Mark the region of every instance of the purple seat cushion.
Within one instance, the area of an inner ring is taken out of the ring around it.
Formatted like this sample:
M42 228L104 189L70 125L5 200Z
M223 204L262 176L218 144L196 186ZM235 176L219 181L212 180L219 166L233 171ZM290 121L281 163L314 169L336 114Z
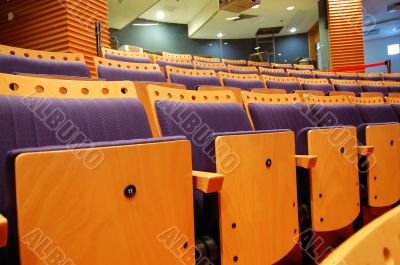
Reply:
M305 90L311 90L322 91L326 94L330 94L328 93L334 90L333 89L332 85L328 84L302 84L302 88Z
M189 90L194 90L199 86L203 85L204 86L221 86L221 84L219 80L216 76L195 76L172 73L171 72L170 77L172 83L181 84L185 85Z
M287 91L287 93L291 93L297 90L302 90L300 83L296 82L285 82L273 81L267 80L266 82L267 88L276 89L283 89Z
M356 105L359 110L363 119L364 123L386 123L399 122L399 121L396 114L394 110L390 105L378 104L376 105Z
M316 120L308 108L305 104L259 104L251 103L249 105L249 109L255 129L258 130L269 130L286 129L294 131L295 135L296 135L304 128L316 126ZM307 142L296 142L296 153L303 153L307 148Z
M258 74L258 71L254 70L241 70L233 69L232 68L231 73L240 74Z
M151 63L151 62L150 58L137 58L133 57L125 56L110 54L105 54L105 56L103 56L107 59L119 61L125 62L138 63Z
M387 87L383 86L376 86L366 85L362 85L362 89L366 92L375 92L382 93L386 95L389 93L389 89Z
M363 79L359 76L339 76L340 79L347 80L361 80Z
M78 77L84 77L89 78L90 74L89 70L85 62L74 62L68 61L50 60L46 60L26 57L0 54L0 72L5 73L13 74L14 73L37 74L48 75L65 76Z
M213 157L212 150L214 146L214 140L211 136L215 133L245 131L251 131L252 127L245 111L241 105L236 103L228 103L224 104L218 103L209 104L199 103L185 103L162 100L156 102L156 109L161 129L163 136L176 136L181 135L185 136L192 141L193 165L194 170L208 171L215 172L215 158Z
M339 84L335 84L334 87L336 91L350 92L354 92L354 93L358 94L362 92L364 92L363 91L360 85L351 85Z
M113 67L107 66L103 66L99 65L97 69L99 78L101 78L110 81L137 81L160 82L166 82L164 75L161 71L147 71L127 69Z
M314 77L314 75L313 74L297 73L290 73L289 76L293 77L304 78L313 79Z
M280 72L279 72L263 71L262 74L265 75L271 76L282 77L288 77L288 75L285 71L284 73Z
M256 88L264 88L264 85L262 81L260 80L248 80L240 79L228 78L224 78L223 80L224 86L241 88L240 89L249 91Z
M161 67L165 68L167 66L172 66L180 68L193 69L195 69L194 68L193 64L185 63L170 62L166 61L158 60L155 62Z

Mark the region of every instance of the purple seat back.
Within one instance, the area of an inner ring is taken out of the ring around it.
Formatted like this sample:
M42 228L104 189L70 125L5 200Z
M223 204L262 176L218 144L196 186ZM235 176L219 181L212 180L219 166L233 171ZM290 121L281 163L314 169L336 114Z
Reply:
M258 74L258 71L254 70L243 70L233 69L232 68L231 73L240 74Z
M365 85L361 85L362 89L366 92L377 92L382 93L386 95L389 93L389 89L387 87L383 86L377 86Z
M386 86L389 91L392 92L396 93L400 93L400 86L392 86L388 85L390 86Z
M395 112L397 116L399 121L400 121L400 104L395 104L391 105L391 106Z
M362 78L361 76L362 80L373 81L381 81L383 80L382 77L378 76L362 76Z
M99 78L101 78L110 81L138 81L159 82L166 82L164 74L160 71L150 71L138 70L126 69L100 65L97 69Z
M172 62L160 60L157 60L156 63L161 67L165 68L167 66L172 66L180 68L193 69L195 69L194 68L193 64L189 63L184 63Z
M384 123L399 122L399 121L395 112L393 108L389 105L382 104L379 104L375 105L356 105L359 110L363 119L364 123Z
M171 73L170 75L170 79L172 83L181 84L185 85L189 90L194 90L199 86L221 86L221 84L219 80L216 76L207 76L187 75L179 74L175 73Z
M305 90L312 90L321 91L325 93L325 94L329 94L329 92L333 91L333 89L332 85L328 84L302 84L302 88Z
M127 62L136 63L151 63L151 62L150 58L144 58L138 57L140 58L125 56L110 54L105 54L104 58L117 61Z
M0 54L0 73L7 73L11 74L16 73L35 74L48 75L67 76L74 77L81 77L90 78L90 73L88 67L85 62L77 62L54 60L45 60L41 59L10 55Z
M256 88L264 88L264 85L262 81L260 80L249 80L230 78L224 78L223 81L223 85L226 86L231 87L235 87L240 88L240 89L249 91Z
M9 96L0 96L0 140L0 162L2 169L0 176L0 209L4 211L7 207L4 195L7 191L7 181L5 173L7 154L12 150L17 149L61 145L78 145L88 143L148 138L152 137L146 114L142 105L137 99L46 99Z
M339 79L339 77L335 75L329 75L315 74L315 78L320 79L329 79L327 80L335 79Z
M281 72L265 71L265 70L260 74L265 75L271 76L282 77L288 77L288 74L285 72Z
M310 108L317 121L318 126L325 126L323 127L332 126L354 126L356 127L363 123L362 117L359 111L356 106L349 104L339 104L329 105L319 104L315 104L310 106Z
M362 78L360 76L356 75L352 76L340 75L339 78L345 80L362 80Z
M227 65L240 66L249 66L245 63L225 63L225 65L226 65L229 66Z
M283 89L287 91L287 93L291 93L297 90L302 90L300 83L296 82L283 82L267 80L266 82L267 88L276 89Z
M227 68L225 66L224 68L220 67L215 67L217 68L212 67L198 66L196 66L196 69L201 70L214 70L216 72L229 72Z
M385 76L382 78L386 81L393 81L400 82L400 77L394 76Z
M357 94L363 92L363 91L360 85L355 85L339 84L335 84L334 87L336 91L351 92L353 92Z
M198 170L215 172L215 162L209 152L213 148L214 142L212 138L212 133L247 131L251 131L252 127L245 111L241 105L236 103L213 103L208 104L200 103L183 103L163 100L156 102L156 109L161 129L163 136L176 136L183 135L192 141L193 165L193 170Z
M313 79L314 77L314 75L313 74L299 73L289 73L289 76L294 77L302 78Z

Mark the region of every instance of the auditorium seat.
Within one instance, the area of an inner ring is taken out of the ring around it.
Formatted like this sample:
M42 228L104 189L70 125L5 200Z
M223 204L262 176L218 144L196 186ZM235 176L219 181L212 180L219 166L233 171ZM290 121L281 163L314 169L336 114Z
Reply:
M175 58L178 59L191 60L193 59L191 54L178 54L174 53L162 52L162 56L165 57Z
M95 57L94 60L97 71L98 77L110 81L141 81L162 82L166 82L165 76L161 71L159 65L155 64L132 63L112 60L105 59L103 58Z
M298 81L301 85L303 90L305 90L310 91L308 90L315 91L321 91L326 95L327 95L334 90L332 84L331 85L328 79L318 79L298 78Z
M172 83L181 84L185 85L189 90L196 90L200 86L221 86L220 80L218 79L217 75L214 70L196 70L190 69L180 68L169 66L167 66L166 69L169 81Z
M271 66L273 66L273 68L279 69L283 69L285 70L290 69L294 70L294 68L292 64L285 64L275 63L271 63Z
M226 66L231 65L243 66L247 66L247 61L245 60L240 60L226 59L222 59L222 61Z
M229 65L228 63L227 67L230 73L241 74L259 74L257 67L253 66L245 66Z
M194 66L196 70L213 70L216 72L220 72L220 71L224 72L228 72L228 69L224 63L205 62L198 61L194 61Z
M251 61L246 62L248 63L248 66L254 66L258 68L262 67L265 68L272 68L272 67L269 62L265 62Z
M162 56L156 55L152 55L152 61L160 66L160 67L165 69L166 66L172 66L181 68L194 69L194 67L191 59L184 59L169 57Z
M339 78L339 79L348 80L362 80L362 78L357 74L359 73L343 72L338 72L336 73Z
M385 80L383 81L393 81L400 82L400 73L383 73L381 74L383 79Z
M319 71L313 71L313 73L315 76L315 78L325 78L329 80L334 79L339 79L339 78L336 74L335 72Z
M358 73L359 77L363 78L362 79L362 80L373 81L381 81L383 80L382 77L380 73Z
M296 137L296 154L314 156L318 158L317 164L305 170L298 170L297 175L298 182L299 204L303 207L311 207L311 220L307 221L302 224L303 243L305 248L319 256L324 249L319 244L335 247L352 234L352 226L360 211L360 202L358 180L357 151L356 128L337 125L326 127L318 127L318 121L297 94L280 95L266 94L262 95L254 93L242 92L245 105L256 130L265 130L288 129L292 130ZM314 234L310 237L318 237L323 242L317 241L312 249L307 244L313 244L313 240L305 234L310 233L310 226ZM345 140L342 135L346 135Z
M70 53L51 52L32 50L0 45L0 73L16 74L40 76L46 76L83 78L90 78L90 74L89 69L82 54Z
M265 84L264 83L259 77L257 74L235 74L231 73L219 72L218 75L220 79L223 86L231 87L235 87L239 88L243 90L247 90L249 91L256 88L265 88Z
M351 92L357 94L355 95L360 95L363 91L363 90L356 80L351 80L335 79L331 79L331 83L333 84L334 88L336 91L345 92Z
M195 207L197 214L196 232L205 231L213 236L219 236L220 240L221 264L232 264L237 261L244 264L262 265L276 263L291 251L296 245L299 232L296 189L294 143L293 132L284 131L264 131L254 132L241 102L237 102L230 91L221 91L217 92L165 90L152 85L148 90L154 109L154 117L159 123L159 129L163 136L184 135L192 141L193 165L194 170L210 170L224 175L224 185L218 193L208 195L195 191ZM252 251L242 245L245 241Z
M83 264L125 264L133 257L138 264L179 264L175 256L165 249L163 241L172 228L177 227L184 236L188 246L194 246L195 242L193 226L192 177L190 143L183 137L153 139L145 112L135 93L133 82L80 81L58 80L0 74L0 132L2 136L0 140L0 213L6 216L8 223L7 255L1 264L40 264L44 263ZM46 262L42 260L43 256L37 247L37 243L49 252ZM195 250L191 248L187 250L193 257L194 262ZM152 255L143 255L143 250L151 251ZM109 246L119 246L111 251ZM4 227L0 226L2 236Z
M275 76L280 77L288 77L288 73L286 73L284 69L278 69L268 68L260 67L259 70L261 75Z
M116 50L102 47L102 54L105 59L107 59L126 62L137 63L151 63L151 59L147 53L143 53L126 51Z
M221 62L220 58L212 58L197 56L193 56L193 60L198 62L215 63L219 63Z
M307 70L314 71L315 69L314 65L305 65L299 64L295 64L292 66L296 69L294 70Z
M314 78L314 74L309 70L297 70L287 69L286 71L289 75L290 77L307 78Z
M358 134L358 141L366 146L370 146L374 148L373 154L365 160L360 160L360 183L366 188L365 205L371 207L379 209L384 209L384 207L390 207L400 199L400 164L394 162L400 160L400 151L397 140L400 133L400 124L398 124L398 119L394 111L390 106L385 104L383 98L364 98L352 97L350 102L346 102L349 97L320 97L310 96L307 100L314 100L314 104L310 106L311 111L314 113L321 126L330 126L339 124L356 126ZM368 207L364 211L369 212ZM362 216L366 218L367 214Z
M400 227L400 206L397 207L377 219L363 228L337 248L337 249L322 262L321 261L320 265L367 264L385 265L392 264L400 264L400 252L398 251Z
M275 89L282 89L286 90L287 93L292 93L298 90L302 90L302 88L300 84L295 77L278 77L262 75L262 78L265 83L266 87L266 88Z
M358 83L365 92L377 93L381 93L386 96L389 92L389 89L384 85L382 81L373 81L359 80Z

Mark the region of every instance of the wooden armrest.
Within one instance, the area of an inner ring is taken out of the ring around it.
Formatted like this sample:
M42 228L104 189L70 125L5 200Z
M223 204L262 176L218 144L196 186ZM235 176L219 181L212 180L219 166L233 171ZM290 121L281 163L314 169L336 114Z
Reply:
M193 179L193 186L194 188L202 191L205 193L211 193L220 191L222 188L224 177L222 174L208 172L196 171L192 171Z
M8 240L8 221L4 216L0 214L0 247L3 247L7 246Z
M357 146L357 150L359 155L368 156L372 155L373 151L374 151L374 147L372 146Z
M310 169L315 168L317 161L318 156L306 155L297 155L295 156L296 160L296 166L301 167L306 169Z

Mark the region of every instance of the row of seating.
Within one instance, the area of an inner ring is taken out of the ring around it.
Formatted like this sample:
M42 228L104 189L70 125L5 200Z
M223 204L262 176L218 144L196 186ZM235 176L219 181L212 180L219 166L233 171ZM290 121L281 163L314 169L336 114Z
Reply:
M142 264L180 264L167 248L170 229L183 236L180 251L188 250L189 264L194 264L195 235L213 255L206 255L214 262L220 253L221 265L239 261L244 264L300 264L303 256L297 251L311 244L304 233L310 230L327 241L334 248L353 233L353 224L360 215L361 223L369 221L365 215L369 208L388 209L400 200L400 189L398 136L400 132L398 99L392 98L386 105L382 98L366 98L310 95L302 100L298 94L265 94L243 91L239 98L229 90L197 91L146 85L145 93L131 82L53 80L2 74L0 95L1 121L0 161L3 165L0 177L1 211L9 221L9 258L27 261L32 265L37 257L18 236L28 235L39 227L78 263L86 263L95 257L105 263L130 264L126 260L135 250L135 258ZM96 234L96 248L81 247L88 241L87 233ZM327 252L314 245L312 257L320 261ZM113 230L98 230L98 223L112 222ZM109 243L121 246L115 253L108 253ZM60 129L78 130L80 137L67 137L72 134ZM61 171L64 178L60 183L55 182ZM84 219L76 217L89 212L93 214ZM194 189L194 217L193 212L192 185ZM154 136L168 137L148 140ZM82 228L71 231L70 226ZM90 150L97 152L90 158ZM75 242L83 242L75 249ZM76 202L77 193L82 201ZM309 253L302 253L305 259Z

